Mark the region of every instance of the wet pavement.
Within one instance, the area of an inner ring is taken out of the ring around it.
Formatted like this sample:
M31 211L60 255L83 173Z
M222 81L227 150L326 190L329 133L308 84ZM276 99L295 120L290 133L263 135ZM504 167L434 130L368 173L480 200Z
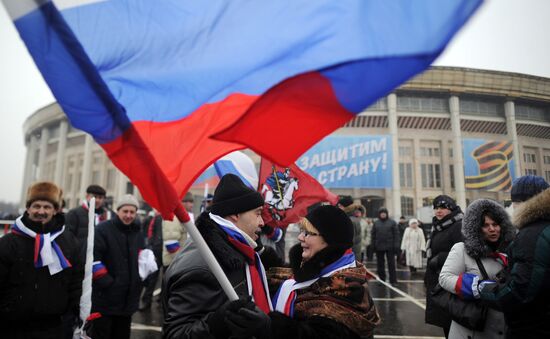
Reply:
M407 268L397 265L397 284L392 285L375 279L369 281L369 287L373 298L383 322L376 328L374 337L381 339L417 339L424 338L429 339L444 338L443 329L424 323L425 295L423 280L425 270L420 270L411 274ZM160 304L154 301L150 310L135 313L132 320L132 338L141 339L148 339L161 338L162 314ZM298 229L288 227L285 238L287 251L297 241ZM376 261L367 262L367 267L372 273L376 273Z
M424 270L420 270L416 273L411 274L406 268L398 266L397 274L398 278L397 284L392 285L376 280L369 281L370 290L382 319L382 323L375 331L375 338L386 339L397 339L444 338L443 331L439 328L424 323L425 292L423 282ZM141 339L152 339L161 338L162 312L159 304L155 300L150 310L135 313L132 320L132 338ZM366 266L375 274L375 262L369 262Z

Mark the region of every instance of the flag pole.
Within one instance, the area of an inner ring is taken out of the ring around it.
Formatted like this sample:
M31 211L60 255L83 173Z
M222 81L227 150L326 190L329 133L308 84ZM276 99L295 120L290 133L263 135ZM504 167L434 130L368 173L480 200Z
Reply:
M205 261L226 294L230 301L238 300L239 298L229 280L223 271L220 265L215 258L211 250L196 227L181 203L179 203L174 212L179 221L182 222L187 231L197 246L200 254Z
M84 270L84 278L82 284L82 292L80 300L80 306L79 308L80 312L79 316L82 321L82 326L74 330L73 338L81 338L86 320L90 314L91 310L92 282L92 268L93 260L95 216L95 197L92 197L88 204L88 228L87 243L86 256Z

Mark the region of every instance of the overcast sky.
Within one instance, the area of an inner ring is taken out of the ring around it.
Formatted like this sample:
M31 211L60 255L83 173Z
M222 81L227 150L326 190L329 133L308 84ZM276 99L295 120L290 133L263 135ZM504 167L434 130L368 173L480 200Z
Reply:
M548 17L550 6L550 0L488 0L451 43L445 53L437 60L436 65L456 66L518 72L546 77L550 77L550 21ZM53 97L25 48L3 6L0 4L0 44L1 48L0 59L0 149L3 161L0 166L0 201L17 202L20 198L26 148L23 143L22 125L25 119L38 109L54 101Z

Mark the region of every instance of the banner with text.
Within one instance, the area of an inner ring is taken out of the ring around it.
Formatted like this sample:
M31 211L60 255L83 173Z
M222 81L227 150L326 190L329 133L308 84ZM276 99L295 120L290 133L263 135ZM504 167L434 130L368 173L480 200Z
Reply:
M325 138L310 149L296 162L299 167L315 178L323 185L328 188L387 188L392 187L392 151L391 137L387 134L370 136L330 136Z
M513 145L511 141L492 141L481 139L463 139L464 166L465 176L465 188L469 190L481 190L494 192L503 191L509 191L513 180L516 176L514 168Z

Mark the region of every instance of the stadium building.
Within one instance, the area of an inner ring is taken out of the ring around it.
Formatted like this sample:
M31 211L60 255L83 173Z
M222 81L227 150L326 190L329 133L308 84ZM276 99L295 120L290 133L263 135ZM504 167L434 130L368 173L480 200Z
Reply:
M447 194L456 198L463 208L468 202L481 197L492 198L503 202L509 199L509 191L513 178L526 174L540 175L550 181L550 79L522 74L452 67L433 67L383 98L306 152L297 162L298 166L310 173L334 193L351 195L367 206L369 216L375 216L379 206L387 206L392 217L417 215L423 206L430 206L432 198L440 194ZM27 187L36 180L51 180L64 188L67 207L75 207L84 196L85 188L92 183L104 186L109 197L115 199L122 194L133 193L139 196L136 188L117 170L90 136L72 127L58 105L54 103L37 111L26 120L23 127L27 153L24 173L22 198ZM199 196L204 193L197 185L192 192ZM253 160L259 163L259 157L253 154Z

